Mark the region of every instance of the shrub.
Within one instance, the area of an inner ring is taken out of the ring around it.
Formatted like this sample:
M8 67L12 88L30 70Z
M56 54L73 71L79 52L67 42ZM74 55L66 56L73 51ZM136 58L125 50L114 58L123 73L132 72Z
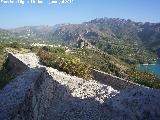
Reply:
M14 42L10 44L10 47L15 48L19 50L21 49L21 45L19 44L20 43Z
M47 47L43 47L43 48L39 50L38 55L40 58L40 60L44 65L52 67L65 72L72 75L88 80L92 78L91 75L90 65L80 62L80 59L70 55L66 55L65 53L66 52L62 50L64 49L58 48L52 48L52 49Z
M109 55L105 53L103 53L100 51L88 49L75 49L77 50L73 50L75 51L69 54L71 54L79 58L80 58L81 61L85 63L90 64L92 68L105 72L109 73L113 75L115 75L119 77L126 76L122 73L123 69L122 71L119 66L121 65L118 63L122 63L121 61L119 62L119 60L114 58L114 57ZM113 64L115 63L119 64L117 65ZM125 64L122 66L126 66Z
M1 44L0 47L0 69L1 69L4 62L6 58L5 46Z
M62 53L60 54L64 53L63 54L65 53L65 49L61 47L50 47L44 46L42 49L49 52L56 53Z
M130 80L139 84L147 86L153 88L158 88L156 89L160 88L160 79L156 76L151 74L146 71L147 72L139 72L133 69L129 71L128 72L128 80Z
M39 47L37 46L33 46L28 48L33 52L37 53L39 51Z
M8 82L14 78L15 77L10 75L8 70L7 67L8 62L7 55L7 51L6 53L5 48L9 46L8 44L2 44L4 43L0 44L0 89L2 89Z

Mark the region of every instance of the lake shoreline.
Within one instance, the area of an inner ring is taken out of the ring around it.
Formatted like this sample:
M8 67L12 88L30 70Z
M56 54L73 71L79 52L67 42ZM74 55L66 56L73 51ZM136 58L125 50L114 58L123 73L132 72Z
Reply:
M137 66L137 70L141 72L145 72L146 71L150 73L159 77L160 77L160 59L157 60L157 62L156 60L154 64L140 64Z

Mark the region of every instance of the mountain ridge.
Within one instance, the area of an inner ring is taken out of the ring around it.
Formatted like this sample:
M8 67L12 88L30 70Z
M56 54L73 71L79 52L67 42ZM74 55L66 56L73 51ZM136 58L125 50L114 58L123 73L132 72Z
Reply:
M0 41L8 41L12 38L12 41L18 41L22 43L24 42L31 43L37 42L41 43L58 44L62 44L68 46L77 47L77 44L78 38L83 38L87 43L99 49L112 55L118 56L126 61L129 61L129 63L136 63L138 60L138 63L142 63L145 61L153 61L152 57L153 58L155 58L156 54L160 56L160 47L159 43L160 37L160 23L151 23L147 22L145 23L139 22L135 22L129 19L128 20L117 18L98 18L93 20L79 24L58 24L54 26L30 26L22 27L10 30L7 30L10 35L7 36L10 36L6 39L4 34L3 33L4 30L0 30L2 34L1 35Z

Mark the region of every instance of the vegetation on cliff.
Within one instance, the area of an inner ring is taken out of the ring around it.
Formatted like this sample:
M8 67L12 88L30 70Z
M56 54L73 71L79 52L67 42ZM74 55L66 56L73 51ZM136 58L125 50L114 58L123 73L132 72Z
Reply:
M82 61L87 64L89 64L93 67L92 68L106 72L114 75L120 77L125 77L125 72L128 68L129 70L129 66L125 63L119 59L116 58L110 55L99 50L89 49L86 48L82 49L77 49L73 50L67 54L70 54L76 57L79 57L81 61Z
M159 89L160 87L160 78L155 75L151 74L148 72L147 71L143 72L136 71L136 69L130 69L127 73L128 75L127 80L129 80L139 84L147 86L153 88Z
M62 49L64 48L51 48L43 47L43 48L39 50L38 55L40 58L40 60L44 65L52 67L57 69L61 71L63 71L69 74L80 77L84 79L87 79L88 80L92 78L91 74L90 65L86 64L87 63L82 63L79 58L69 55L65 54L64 50Z
M72 75L73 75L86 79L91 79L91 75L90 68L95 69L103 71L119 77L121 77L139 84L154 88L160 88L160 81L158 77L147 72L143 73L144 72L139 72L135 69L132 69L133 65L132 67L119 59L116 58L103 52L101 52L97 50L85 49L87 48L81 49L74 49L70 50L67 52L64 51L66 50L62 47L44 47L39 50L38 55L39 56L41 61L44 65L56 68L56 69L64 71Z

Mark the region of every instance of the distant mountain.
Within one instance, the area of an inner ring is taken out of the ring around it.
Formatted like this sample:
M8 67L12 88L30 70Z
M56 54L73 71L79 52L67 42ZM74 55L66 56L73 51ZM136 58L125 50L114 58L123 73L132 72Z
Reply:
M2 41L6 41L6 42L8 41L12 42L17 41L23 43L27 43L40 42L40 43L49 41L49 37L50 39L55 30L58 26L58 25L56 26L51 27L53 26L28 26L12 29L8 30L0 29L0 40ZM9 37L7 38L7 40L5 36Z
M159 23L155 24L156 23L147 23L135 22L130 20L126 20L117 18L99 18L101 19L90 20L92 21L81 23L83 24L71 24L62 26L57 29L53 34L53 36L57 36L57 37L61 38L61 41L67 44L75 46L77 41L77 37L81 36L87 41L98 48L110 54L117 56L126 61L132 63L138 62L151 61L151 59L155 57L155 52L158 52L160 46L156 44L160 42L159 35L160 37L159 27ZM146 24L148 24L148 27L146 27Z
M83 24L74 24L64 25L60 27L55 31L53 35L55 36L59 36L65 38L64 40L71 41L69 40L74 40L78 35L82 35L85 38L89 40L93 44L100 40L105 39L107 39L116 42L123 42L131 44L131 43L135 43L143 45L147 48L150 49L155 48L153 47L159 48L157 41L159 44L160 40L160 23L147 23L135 22L130 20L126 20L117 18L99 18L101 19L90 20L92 21L81 23Z
M0 30L0 41L8 42L13 41L11 40L16 38L16 35L9 30L1 29Z
M142 31L140 31L138 35L139 35L140 38L143 43L144 46L148 49L149 49L159 52L158 54L160 55L160 51L159 53L160 49L160 23L146 23L142 25L141 26Z
M22 27L11 30L12 32L18 35L32 37L37 37L40 36L38 37L47 36L49 33L50 35L50 32L54 31L54 27L46 26L25 26L27 27Z
M30 43L35 42L43 42L52 44L53 43L67 45L71 46L76 47L77 45L78 38L83 38L83 40L87 41L87 43L103 51L120 58L121 59L125 61L133 64L137 62L142 63L146 61L151 61L157 56L154 54L158 53L159 56L160 54L160 23L147 23L135 22L130 20L126 20L117 18L99 18L80 24L63 24L52 26L28 26L14 29L10 30L0 30L0 37L1 41L5 41L11 39L16 41L17 40L21 42L26 42Z

